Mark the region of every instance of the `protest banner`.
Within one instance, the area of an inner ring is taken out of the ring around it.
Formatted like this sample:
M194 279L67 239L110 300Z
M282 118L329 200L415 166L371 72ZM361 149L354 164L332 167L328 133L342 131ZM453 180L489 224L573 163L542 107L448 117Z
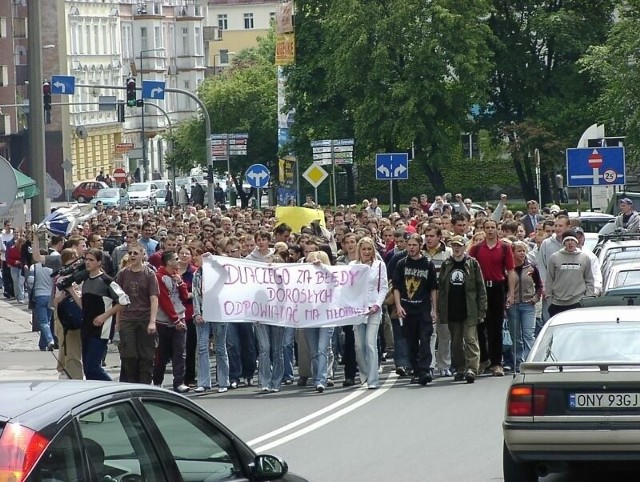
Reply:
M285 223L291 227L294 233L298 233L301 231L302 227L310 225L313 221L318 220L320 221L320 226L326 227L325 222L324 211L320 209L314 209L303 207L281 206L276 206L275 215L277 219L277 224Z
M299 328L360 324L365 321L368 308L367 299L367 271L369 267L364 265L332 266L301 263L289 264L280 263L270 264L227 257L213 256L203 258L203 316L206 321L223 322L257 321L265 324Z

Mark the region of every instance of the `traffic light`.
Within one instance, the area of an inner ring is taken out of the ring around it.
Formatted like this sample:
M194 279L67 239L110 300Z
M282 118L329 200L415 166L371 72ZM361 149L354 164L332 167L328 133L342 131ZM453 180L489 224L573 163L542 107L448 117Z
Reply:
M206 179L209 184L213 183L214 176L214 172L213 165L209 165L208 164L207 169Z
M126 99L128 107L137 107L136 79L129 77L126 82Z
M51 106L51 85L49 81L45 80L42 87L43 97L43 102L45 117L45 122L50 125L51 120L50 116Z

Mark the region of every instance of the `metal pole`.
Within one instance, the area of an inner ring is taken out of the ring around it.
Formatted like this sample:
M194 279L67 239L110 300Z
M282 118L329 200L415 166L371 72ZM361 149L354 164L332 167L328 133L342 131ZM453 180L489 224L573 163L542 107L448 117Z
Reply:
M229 141L230 143L229 137L229 133L225 133L226 139L226 147L225 149L226 153L227 171L228 175L231 175L230 166L230 150Z
M538 193L538 204L542 209L542 205L541 198L542 200L541 191L541 178L540 155L539 150L537 147L534 152L536 169L535 168L536 178L536 186Z
M331 149L332 171L332 177L333 195L333 199L334 209L338 208L337 207L337 203L336 182L335 159L334 144L334 140L332 140L331 143ZM315 202L318 203L318 201L316 198Z
M299 161L296 157L296 163L295 161L296 167L296 205L300 207L300 176ZM317 187L315 190L315 201L317 204Z
M46 163L45 140L44 107L42 88L43 81L42 64L41 2L31 0L28 5L28 23L29 27L28 38L29 62L30 67L29 98L30 113L29 118L29 141L31 150L32 176L41 190L40 194L32 200L31 211L31 222L39 222L48 214L50 201L47 197L46 186Z
M143 182L147 180L148 176L147 172L148 168L146 160L146 150L145 127L145 122L144 124L145 114L144 98L141 94L141 130L142 158L143 174L141 178ZM140 78L140 83L142 88L143 81L142 62L142 57L143 51L140 51L140 72L139 70Z
M394 207L393 194L393 180L390 180L390 213L392 213L394 212L393 205Z

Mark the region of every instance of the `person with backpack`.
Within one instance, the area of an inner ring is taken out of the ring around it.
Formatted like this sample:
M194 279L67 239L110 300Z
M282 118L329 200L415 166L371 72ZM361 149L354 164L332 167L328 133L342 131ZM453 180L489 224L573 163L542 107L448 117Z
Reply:
M129 265L117 273L116 282L130 298L130 304L117 314L116 328L120 336L119 348L121 363L120 382L151 384L152 380L156 338L156 319L158 311L158 303L159 287L155 273L150 267L143 263L145 252L144 248L137 241L127 243Z
M82 309L76 301L81 294L78 286L72 285L66 289L60 290L56 288L56 293L53 300L53 306L58 321L56 329L61 328L62 333L58 332L59 340L59 362L58 366L59 378L63 379L68 378L82 380L84 372L81 359L82 349L82 343L80 333L80 327L82 323ZM65 248L59 255L61 266L67 266L75 262L78 257L77 250L70 248ZM71 294L70 290L76 290L75 297ZM53 281L57 282L59 277L55 277Z

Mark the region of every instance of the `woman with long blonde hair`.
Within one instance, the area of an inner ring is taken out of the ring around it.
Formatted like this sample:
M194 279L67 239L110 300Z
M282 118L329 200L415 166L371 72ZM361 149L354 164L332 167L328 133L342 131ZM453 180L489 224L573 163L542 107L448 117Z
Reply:
M358 241L356 249L356 259L349 264L363 264L369 266L368 276L366 280L368 287L368 309L365 322L358 325L354 325L355 337L356 359L358 364L362 383L367 383L368 389L377 389L379 380L378 371L379 363L377 341L378 332L382 317L382 306L388 290L387 273L386 266L377 252L374 241L369 237L363 237Z

